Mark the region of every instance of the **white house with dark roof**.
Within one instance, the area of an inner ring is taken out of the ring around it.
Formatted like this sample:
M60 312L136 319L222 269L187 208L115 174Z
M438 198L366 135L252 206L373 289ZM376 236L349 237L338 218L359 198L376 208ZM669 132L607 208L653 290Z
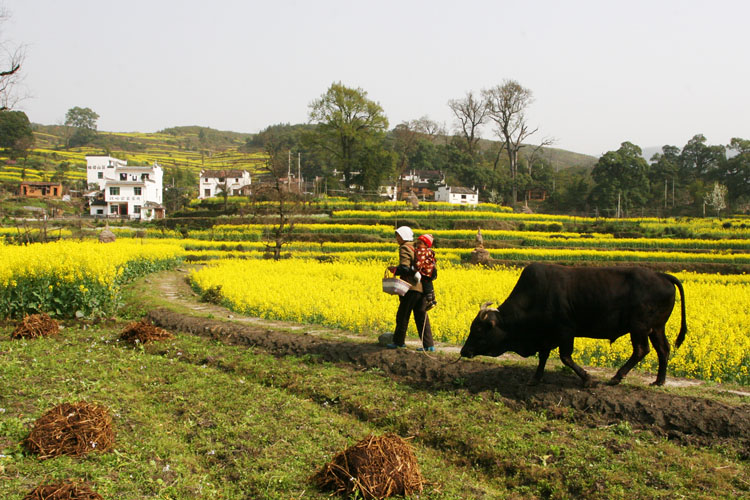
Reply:
M435 193L435 201L441 201L455 204L478 205L478 190L476 190L464 187L460 187L440 186Z
M162 205L163 193L163 169L156 162L152 165L129 166L126 161L109 156L94 156L86 156L87 164L87 181L89 185L98 188L86 194L90 201L90 215L105 217L127 217L133 219L150 220L164 217L164 209Z
M229 169L223 170L201 170L199 182L199 188L198 199L204 199L214 197L219 195L225 190L231 195L243 195L247 194L251 184L251 173L245 170Z

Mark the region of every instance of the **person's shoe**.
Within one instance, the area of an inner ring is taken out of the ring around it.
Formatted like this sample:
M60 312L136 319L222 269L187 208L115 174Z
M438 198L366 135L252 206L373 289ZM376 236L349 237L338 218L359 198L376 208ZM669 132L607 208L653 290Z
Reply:
M433 346L429 346L431 347L425 347L427 348L420 347L416 349L419 352L435 352L435 347Z
M390 343L385 346L389 349L393 349L404 348L407 346L404 344L400 344Z

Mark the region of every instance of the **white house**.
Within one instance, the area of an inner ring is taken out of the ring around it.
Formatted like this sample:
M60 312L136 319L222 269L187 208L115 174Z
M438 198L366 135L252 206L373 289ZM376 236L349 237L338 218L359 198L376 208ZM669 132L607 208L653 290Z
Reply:
M476 191L472 189L464 187L460 187L440 186L435 193L435 201L441 201L456 204L467 204L474 205L478 204L478 190Z
M199 188L198 199L204 199L214 197L221 194L224 189L231 195L241 195L246 194L251 184L251 179L250 172L244 170L229 169L225 170L201 170L199 184Z
M87 156L87 182L91 185L96 185L98 189L87 194L90 199L90 214L96 216L121 216L133 219L150 220L164 217L164 209L162 205L163 189L163 169L156 162L152 165L134 166L128 166L126 161L108 156Z

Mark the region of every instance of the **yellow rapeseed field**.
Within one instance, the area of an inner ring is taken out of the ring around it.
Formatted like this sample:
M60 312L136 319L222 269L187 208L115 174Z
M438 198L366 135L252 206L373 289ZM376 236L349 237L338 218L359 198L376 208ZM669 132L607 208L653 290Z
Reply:
M374 335L392 331L398 299L381 291L381 282L385 265L381 259L342 261L328 264L306 259L268 260L228 260L216 262L192 273L191 279L195 287L202 290L219 287L226 304L236 311L261 317L325 325ZM676 273L685 285L688 329L686 341L680 349L674 350L669 365L670 374L708 380L750 383L750 312L747 305L750 301L750 275L729 276L689 273ZM478 267L470 268L444 264L435 283L438 305L430 314L435 338L460 345L467 335L469 326L482 302L490 300L501 302L507 297L520 275L520 268L489 269ZM611 345L605 340L581 339L576 341L576 358L583 363L600 366L620 367L633 351L626 335ZM667 327L667 337L674 343L680 321L679 301ZM637 368L654 371L658 363L653 350ZM417 335L412 323L409 335Z
M120 240L105 244L94 241L78 241L62 240L57 242L32 244L24 246L0 244L0 317L17 316L27 313L42 311L55 316L70 316L78 312L87 315L108 313L118 306L119 285L135 277L171 266L179 260L184 253L182 247L160 241Z

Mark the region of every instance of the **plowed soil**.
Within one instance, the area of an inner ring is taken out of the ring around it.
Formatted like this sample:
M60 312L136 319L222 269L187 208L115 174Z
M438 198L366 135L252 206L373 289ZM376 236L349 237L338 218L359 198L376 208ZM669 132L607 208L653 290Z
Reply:
M173 332L187 332L232 344L258 347L276 356L310 356L321 361L349 365L357 369L379 368L385 375L422 390L455 390L457 386L475 393L488 391L500 396L511 406L546 410L552 416L572 413L577 421L598 426L628 421L633 428L646 430L686 444L702 445L729 444L750 457L750 403L729 404L706 398L683 396L645 386L627 384L611 387L604 384L604 375L592 388L582 388L576 375L548 369L543 383L537 386L527 386L535 367L533 363L500 363L478 359L457 361L458 353L441 353L436 356L427 356L410 350L389 350L372 343L325 339L314 333L305 332L303 324L300 332L288 333L263 324L219 321L180 313L161 308L151 311L147 316L154 324ZM196 303L179 279L172 277L158 283L163 293L184 305L192 300L198 309L205 310L205 305Z

